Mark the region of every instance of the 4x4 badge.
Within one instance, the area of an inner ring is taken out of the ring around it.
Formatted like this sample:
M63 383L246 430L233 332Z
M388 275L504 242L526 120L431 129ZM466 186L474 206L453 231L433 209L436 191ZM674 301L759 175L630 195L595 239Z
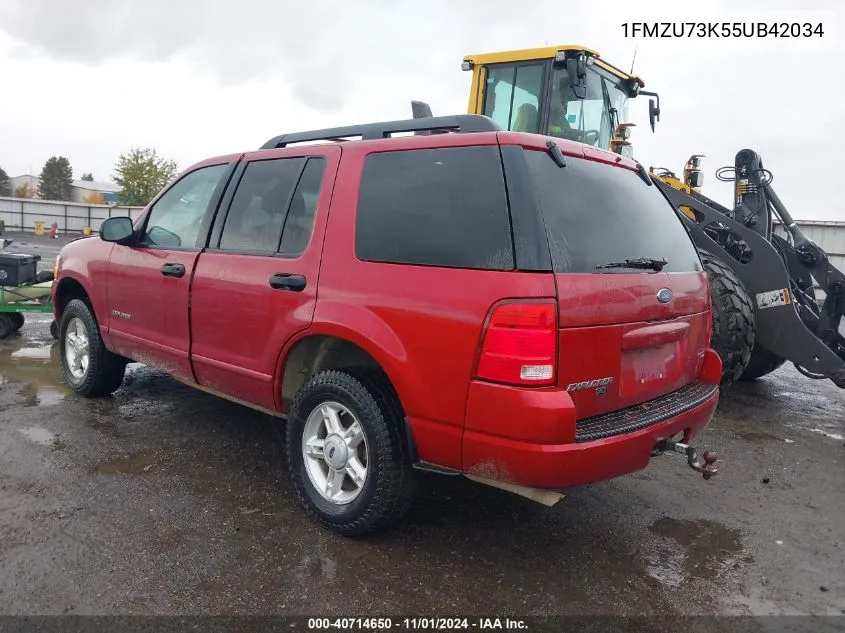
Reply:
M661 288L657 293L657 300L661 303L665 304L672 300L673 294L671 290L667 288Z

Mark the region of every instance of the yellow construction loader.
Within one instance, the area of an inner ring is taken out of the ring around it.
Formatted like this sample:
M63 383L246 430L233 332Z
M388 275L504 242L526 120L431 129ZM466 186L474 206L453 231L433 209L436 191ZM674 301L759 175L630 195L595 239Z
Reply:
M650 183L660 189L676 209L697 247L709 278L713 303L713 327L711 343L723 360L723 387L740 380L752 380L772 372L788 360L808 378L828 379L845 389L845 275L831 265L824 251L803 234L771 187L772 176L754 150L744 149L737 152L734 165L717 170L717 179L734 182L734 198L730 206L723 206L702 194L701 155L692 155L679 175L665 168L649 168ZM631 129L635 124L629 120L629 101L648 96L648 120L653 133L660 116L659 94L644 90L645 81L604 61L596 51L577 45L568 45L468 55L462 60L461 69L472 73L467 113L489 116L504 130L519 131L569 139L634 158ZM432 117L431 108L423 101L412 101L414 117ZM785 238L774 232L777 221L785 228ZM816 297L817 289L824 292L823 302Z

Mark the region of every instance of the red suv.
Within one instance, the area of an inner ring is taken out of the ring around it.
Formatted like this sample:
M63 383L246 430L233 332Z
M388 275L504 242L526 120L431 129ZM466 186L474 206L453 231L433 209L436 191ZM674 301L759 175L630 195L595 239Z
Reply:
M717 405L721 362L709 345L711 320L708 282L699 256L674 209L636 161L562 139L504 131L486 117L462 115L383 123L278 136L256 151L212 158L190 167L152 201L134 224L123 216L104 221L98 236L73 241L60 252L53 291L64 378L72 391L88 396L108 395L120 387L127 362L137 361L159 369L188 384L286 419L289 472L303 506L325 525L348 536L372 532L397 520L408 506L418 469L466 475L502 488L555 490L616 477L645 467L653 453L685 444L709 422Z

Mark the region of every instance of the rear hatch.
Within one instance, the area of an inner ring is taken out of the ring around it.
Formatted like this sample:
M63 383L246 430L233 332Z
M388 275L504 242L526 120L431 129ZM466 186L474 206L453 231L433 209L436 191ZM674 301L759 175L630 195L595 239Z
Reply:
M679 217L661 192L630 168L608 162L607 154L584 150L604 159L566 157L565 167L560 167L546 151L526 150L526 156L537 191L548 236L557 288L559 319L558 385L569 390L580 419L632 406L674 392L695 380L710 336L708 280L696 251Z

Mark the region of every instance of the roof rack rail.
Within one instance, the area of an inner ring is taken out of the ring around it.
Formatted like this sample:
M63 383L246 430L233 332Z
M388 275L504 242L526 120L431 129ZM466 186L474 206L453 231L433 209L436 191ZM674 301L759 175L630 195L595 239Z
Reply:
M465 133L495 131L503 131L502 127L490 118L482 115L463 115L457 115L422 118L373 123L285 134L274 137L265 143L260 149L282 148L289 144L321 140L341 141L348 137L360 137L364 140L387 138L392 134L404 132L443 131L455 131Z

